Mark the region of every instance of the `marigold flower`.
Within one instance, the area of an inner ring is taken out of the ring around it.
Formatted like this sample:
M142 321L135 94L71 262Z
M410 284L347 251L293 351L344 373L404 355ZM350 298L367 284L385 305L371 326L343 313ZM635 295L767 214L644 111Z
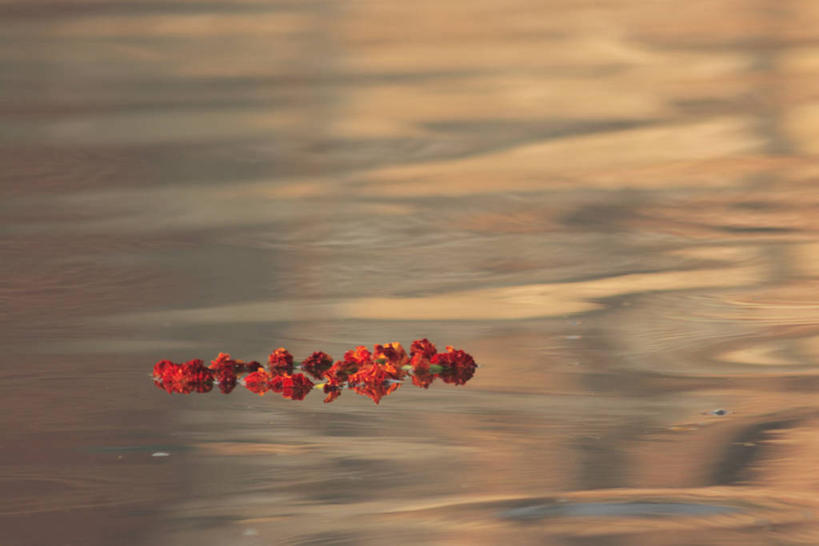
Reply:
M302 362L301 367L302 369L314 377L320 379L323 375L333 364L333 360L331 356L321 351L317 351L312 354Z
M437 352L436 347L426 338L421 339L413 341L411 345L410 356L414 356L415 354L420 353L426 357L426 358L431 359Z
M251 373L245 377L245 387L252 392L261 395L271 389L271 376L264 369L260 369Z
M293 370L293 356L285 348L281 347L270 354L268 359L269 369L273 376L288 374L292 374Z

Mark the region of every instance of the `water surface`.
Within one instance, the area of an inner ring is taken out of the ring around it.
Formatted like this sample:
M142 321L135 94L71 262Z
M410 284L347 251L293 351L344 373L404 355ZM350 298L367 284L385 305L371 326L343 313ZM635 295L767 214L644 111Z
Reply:
M441 2L0 0L0 224L0 339L4 352L0 463L0 521L4 544L163 544L549 544L560 545L817 544L819 473L819 73L819 7L807 2L488 1ZM421 337L467 349L482 366L468 386L400 390L377 406L349 392L328 406L316 394L303 403L247 393L167 396L147 376L156 359L212 358L220 351L259 361L280 344L302 357L319 348L339 357L348 347Z

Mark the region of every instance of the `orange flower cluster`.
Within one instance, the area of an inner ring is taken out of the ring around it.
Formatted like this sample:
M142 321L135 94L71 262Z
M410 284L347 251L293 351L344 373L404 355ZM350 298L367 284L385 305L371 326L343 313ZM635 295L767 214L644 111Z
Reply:
M372 352L362 345L346 352L342 360L334 362L331 355L316 351L299 364L294 363L293 357L285 348L278 348L269 356L267 370L257 361L246 362L232 359L230 355L221 352L207 368L201 359L178 364L164 359L154 366L153 377L156 385L170 393L210 392L215 382L223 393L230 393L240 381L249 391L262 395L270 390L292 400L303 400L312 389L321 389L326 395L325 402L331 402L340 396L345 388L372 399L376 403L399 388L408 377L416 386L427 388L437 377L449 384L463 385L473 377L477 366L473 358L468 353L449 347L441 354L426 338L412 342L409 356L399 342L383 345L375 345ZM316 385L305 373L318 380ZM238 377L247 374L242 380Z

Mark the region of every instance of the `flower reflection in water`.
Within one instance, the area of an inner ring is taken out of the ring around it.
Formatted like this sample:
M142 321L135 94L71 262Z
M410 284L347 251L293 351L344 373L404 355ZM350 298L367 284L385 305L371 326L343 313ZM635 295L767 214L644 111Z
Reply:
M315 388L326 394L324 402L333 402L346 388L368 397L378 404L382 398L394 392L410 378L414 385L427 389L436 378L453 385L463 385L473 377L477 366L472 356L465 352L448 346L445 352L438 353L436 347L426 339L413 341L409 356L399 342L374 346L372 353L363 345L347 351L342 360L334 362L331 356L319 351L313 353L302 362L297 364L286 348L278 348L268 357L268 370L256 361L247 362L233 359L229 354L221 353L206 367L201 359L180 363L163 360L156 363L153 370L153 378L156 385L170 393L186 394L211 391L215 383L223 393L228 394L240 383L253 393L261 395L271 391L291 400L302 400Z

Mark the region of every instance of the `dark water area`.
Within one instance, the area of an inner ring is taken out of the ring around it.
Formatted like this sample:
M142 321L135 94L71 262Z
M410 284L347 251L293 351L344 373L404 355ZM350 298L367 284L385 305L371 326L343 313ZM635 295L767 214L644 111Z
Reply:
M532 544L561 545L819 544L819 4L794 1L475 1L441 2L0 0L0 342L5 358L0 373L0 541L3 545ZM468 350L482 367L467 385L400 390L377 405L350 392L328 405L317 394L299 402L246 392L171 397L151 384L150 369L157 360L213 359L219 351L258 361L281 345L301 358L320 348L338 358L350 347L422 338Z

